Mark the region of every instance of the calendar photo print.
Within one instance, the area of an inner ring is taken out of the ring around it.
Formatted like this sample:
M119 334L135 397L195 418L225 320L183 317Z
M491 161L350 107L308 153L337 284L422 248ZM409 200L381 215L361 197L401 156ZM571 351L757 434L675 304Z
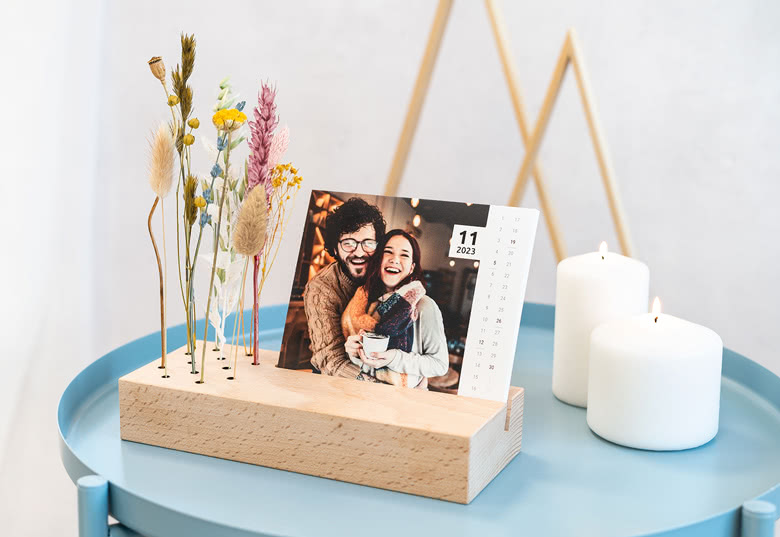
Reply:
M311 194L292 289L278 366L373 383L391 384L401 389L423 389L500 401L507 400L528 273L539 214L537 210L467 203L314 190Z

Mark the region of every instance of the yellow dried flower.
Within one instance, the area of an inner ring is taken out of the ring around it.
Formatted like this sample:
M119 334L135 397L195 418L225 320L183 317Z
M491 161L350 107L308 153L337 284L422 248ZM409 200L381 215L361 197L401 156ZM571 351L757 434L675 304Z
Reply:
M204 197L203 196L199 196L195 198L194 202L195 206L202 209L202 208L206 207L206 201Z
M191 128L196 129L199 127L200 123L198 118L191 118L188 122L188 124Z
M179 98L175 95L170 95L168 98L168 105L170 106L174 106L180 103Z
M231 109L225 109L217 111L212 118L213 123L216 128L220 130L233 131L239 128L247 119L245 114L241 111L232 107Z
M183 136L182 143L187 146L191 145L194 143L195 139L193 135L191 134L187 134Z
M157 56L153 56L148 62L148 64L153 75L156 78L162 82L164 82L166 73L164 62L163 62L161 57Z

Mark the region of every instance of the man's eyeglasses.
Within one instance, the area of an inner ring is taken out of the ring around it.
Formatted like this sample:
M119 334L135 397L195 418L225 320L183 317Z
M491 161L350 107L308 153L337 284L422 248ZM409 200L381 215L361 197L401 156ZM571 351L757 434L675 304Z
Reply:
M375 251L378 245L378 241L371 239L366 239L359 242L352 238L347 238L339 241L339 243L345 252L351 253L356 250L359 244L362 248L365 253L370 253Z

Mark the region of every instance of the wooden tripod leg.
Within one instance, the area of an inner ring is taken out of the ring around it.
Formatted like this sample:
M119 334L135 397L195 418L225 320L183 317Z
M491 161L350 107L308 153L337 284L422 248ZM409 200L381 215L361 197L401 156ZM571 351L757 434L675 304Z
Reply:
M423 58L414 87L411 99L393 160L391 170L386 182L384 194L388 196L395 196L403 174L422 108L427 93L433 70L451 9L453 0L439 0Z
M522 199L532 167L534 166L541 142L549 122L552 110L560 90L570 55L569 41L567 39L560 54L538 118L534 131L526 145L526 154L519 172L509 201L509 205L518 205Z
M527 116L519 84L514 60L511 54L504 21L496 0L485 0L487 10L496 42L503 70L509 90L516 119L519 126L524 145L527 147L530 135L527 123ZM563 238L558 219L549 197L546 183L541 169L538 163L534 163L532 172L542 211L550 236L553 248L558 262L567 257L565 242ZM523 198L521 193L518 203Z
M632 257L634 252L627 224L627 219L619 196L612 166L604 137L599 123L595 103L587 75L583 58L574 30L570 29L567 35L570 53L570 60L573 65L580 94L594 148L600 169L603 182L619 241L624 255Z

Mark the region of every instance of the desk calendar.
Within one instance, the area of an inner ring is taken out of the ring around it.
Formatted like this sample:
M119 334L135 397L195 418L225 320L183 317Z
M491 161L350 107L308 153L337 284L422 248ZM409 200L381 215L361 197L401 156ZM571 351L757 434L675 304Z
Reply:
M537 210L447 201L381 196L314 190L310 199L278 365L293 369L312 369L320 373L411 388L422 388L500 402L507 402L518 330L538 218Z
M455 225L450 243L449 257L477 260L479 266L465 348L461 378L457 394L499 401L506 400L509 388L518 330L520 323L528 272L538 219L538 210L496 206L490 206L486 227Z

